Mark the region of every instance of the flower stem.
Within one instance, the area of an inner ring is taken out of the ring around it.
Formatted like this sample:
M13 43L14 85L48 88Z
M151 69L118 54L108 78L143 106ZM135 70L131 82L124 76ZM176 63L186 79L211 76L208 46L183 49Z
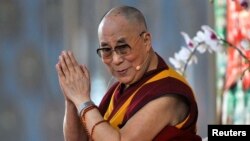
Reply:
M224 39L219 39L222 41L224 42L222 43L226 43L226 44L230 46L228 47L231 47L237 50L240 55L249 63L250 63L250 61L247 56L245 56L243 52L238 48L231 43Z
M249 65L250 63L250 61L248 57L238 48L231 43L224 39L219 39L222 41L224 41L222 42L226 44L230 46L228 47L231 47L237 50L240 55L245 59L245 62L246 60ZM250 68L250 66L249 66L245 69L244 70L242 73L240 78L242 79L245 74Z
M186 63L185 64L182 74L184 76L185 76L185 72L189 63L189 62L194 54L195 54L197 49L203 42L202 43L198 43L194 48L188 58Z

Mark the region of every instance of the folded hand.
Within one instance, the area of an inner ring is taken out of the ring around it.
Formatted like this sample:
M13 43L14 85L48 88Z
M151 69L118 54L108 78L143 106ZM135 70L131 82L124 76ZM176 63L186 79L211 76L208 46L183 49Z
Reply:
M57 64L56 63L56 68L58 75L59 83L64 95L66 99L70 100L78 107L82 102L90 99L90 80L89 73L87 69L84 65L79 65L74 56L72 52L68 51L63 51L61 55L59 56L59 60Z

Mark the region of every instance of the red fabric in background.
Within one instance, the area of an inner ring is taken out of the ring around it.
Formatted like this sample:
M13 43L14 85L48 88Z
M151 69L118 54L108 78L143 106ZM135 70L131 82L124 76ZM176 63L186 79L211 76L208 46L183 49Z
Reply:
M244 9L239 5L238 1L227 0L227 40L234 45L241 49L244 54L248 57L250 58L250 51L247 51L240 47L240 43L242 39L250 39L249 35L250 29L250 12ZM229 49L228 47L228 59L227 63L226 76L225 89L229 89L233 84L237 82L238 78L239 80L243 72L248 66L243 59L236 50L230 47ZM246 90L250 88L250 73L246 72L243 78L243 89Z

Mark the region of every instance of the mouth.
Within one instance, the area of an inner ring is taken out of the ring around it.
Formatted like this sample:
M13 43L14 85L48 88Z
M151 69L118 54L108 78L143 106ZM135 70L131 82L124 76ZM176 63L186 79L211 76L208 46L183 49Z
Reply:
M122 75L120 76L126 75L128 69L121 69L123 70L118 70L116 71L118 75Z

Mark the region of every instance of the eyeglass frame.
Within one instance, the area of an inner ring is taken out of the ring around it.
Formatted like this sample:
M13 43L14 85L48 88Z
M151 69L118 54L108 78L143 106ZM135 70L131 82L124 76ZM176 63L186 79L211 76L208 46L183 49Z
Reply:
M128 51L131 51L132 47L131 49L131 45L127 44L125 44L123 45L117 46L113 48L109 47L102 47L97 49L96 51L99 57L103 59L110 59L112 57L113 53L114 52L119 55L121 56L125 56L129 54L129 53L124 54L120 53L123 51L121 51L124 46L127 46L130 50ZM106 57L104 57L102 56L100 51L105 50L105 49L109 49L111 51L110 55L109 55ZM142 31L139 35L140 38L145 32L146 34L146 31ZM137 40L135 44L136 44L138 40Z

